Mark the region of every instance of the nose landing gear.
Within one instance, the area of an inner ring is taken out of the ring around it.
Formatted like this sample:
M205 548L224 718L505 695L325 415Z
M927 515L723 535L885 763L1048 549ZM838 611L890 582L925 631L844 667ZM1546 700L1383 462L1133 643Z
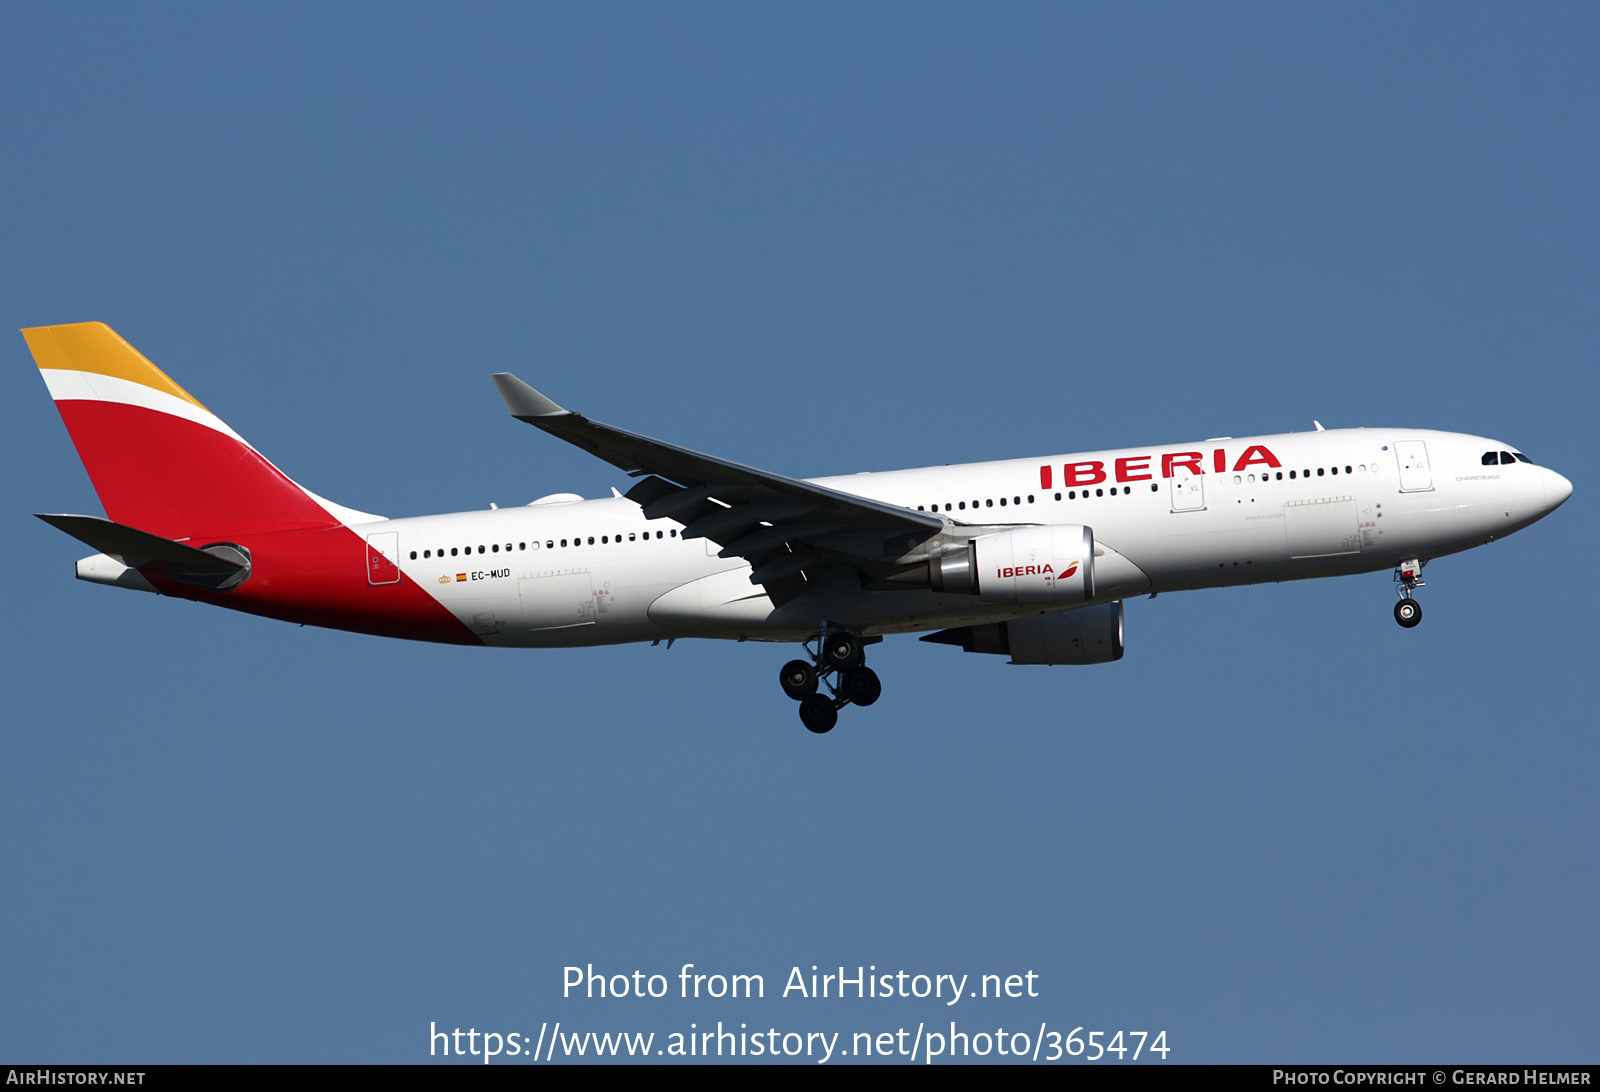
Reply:
M1424 563L1417 559L1407 559L1394 572L1394 581L1398 585L1397 592L1400 598L1394 609L1395 618L1398 624L1404 628L1412 628L1421 623L1422 609L1418 602L1412 598L1412 593L1415 589L1426 585L1419 577Z
M806 728L814 733L823 734L835 727L840 709L849 704L869 706L881 696L881 683L876 673L864 665L864 646L882 638L863 638L840 629L818 635L816 650L808 642L805 647L812 661L796 659L786 663L780 671L780 684L787 696L799 702L799 716ZM827 693L818 692L824 686Z

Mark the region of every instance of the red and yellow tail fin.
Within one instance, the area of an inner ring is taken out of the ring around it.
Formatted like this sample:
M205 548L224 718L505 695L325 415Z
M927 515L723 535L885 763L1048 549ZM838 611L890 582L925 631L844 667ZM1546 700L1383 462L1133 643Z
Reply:
M105 324L94 322L30 328L22 331L110 520L176 540L339 524L344 513L294 483L199 402Z

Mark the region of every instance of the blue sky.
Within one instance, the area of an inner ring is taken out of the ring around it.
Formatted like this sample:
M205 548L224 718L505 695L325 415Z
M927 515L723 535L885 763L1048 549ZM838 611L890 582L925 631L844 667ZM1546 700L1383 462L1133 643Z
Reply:
M1086 669L1020 668L899 637L873 650L886 697L822 739L804 733L774 679L788 647L707 643L548 652L447 649L301 628L74 582L79 547L29 513L101 510L18 335L0 376L11 552L0 762L0 1056L28 1061L425 1061L428 1024L535 1035L541 1026L668 1033L717 1022L874 1034L923 1023L1167 1030L1173 1061L1594 1061L1597 853L1589 441L1596 392L1600 16L1592 6L1394 5L50 5L1 8L0 311L10 326L106 320L293 476L334 501L394 516L469 509L626 484L612 468L508 418L487 377L505 369L598 419L787 474L815 475L1332 426L1397 424L1502 437L1575 482L1565 508L1515 538L1429 566L1422 627L1395 627L1388 574L1130 602L1126 659ZM1037 972L1040 997L984 1003L776 998L793 965L963 974ZM763 973L769 997L754 1003L561 999L562 967L590 963L609 971Z

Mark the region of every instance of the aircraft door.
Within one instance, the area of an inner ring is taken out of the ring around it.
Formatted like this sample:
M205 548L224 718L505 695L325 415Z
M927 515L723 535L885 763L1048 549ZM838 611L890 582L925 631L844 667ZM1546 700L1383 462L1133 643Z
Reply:
M1173 468L1174 474L1171 480L1171 504L1173 512L1197 511L1205 509L1203 485L1203 476L1196 473L1189 467L1180 465Z
M367 535L367 577L369 585L375 586L399 583L400 578L398 532L381 532Z
M593 624L596 620L596 601L590 573L585 569L525 574L517 580L524 627L528 630L546 630Z
M1424 441L1416 440L1395 442L1394 447L1399 466L1401 492L1429 491L1433 489L1428 455Z

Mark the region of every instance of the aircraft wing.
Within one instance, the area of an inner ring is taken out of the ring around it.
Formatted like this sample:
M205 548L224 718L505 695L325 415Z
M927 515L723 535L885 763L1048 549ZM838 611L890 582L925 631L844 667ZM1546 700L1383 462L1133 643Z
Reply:
M670 518L683 524L682 538L706 538L722 547L717 556L745 558L753 567L751 582L763 585L777 606L804 590L803 570L831 563L864 563L871 569L883 569L945 529L944 521L935 515L854 495L707 455L588 419L556 404L509 373L497 373L492 377L511 414L642 479L625 495L642 506L647 519Z

